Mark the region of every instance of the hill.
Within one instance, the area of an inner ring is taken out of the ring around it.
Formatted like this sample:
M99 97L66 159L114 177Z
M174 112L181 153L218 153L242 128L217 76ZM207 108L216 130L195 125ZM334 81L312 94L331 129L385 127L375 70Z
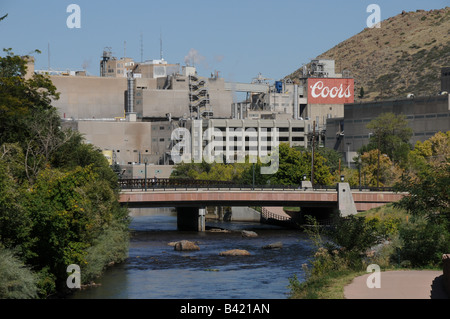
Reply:
M344 70L349 70L351 75L355 80L355 98L359 95L360 87L365 88L364 100L371 100L395 98L404 98L407 94L412 93L418 96L438 94L440 90L440 79L441 67L450 65L450 6L443 9L427 11L423 10L418 10L414 12L403 12L381 22L381 28L366 28L354 36L344 41L317 57L324 59L335 59L336 73L340 73ZM286 77L294 80L302 76L301 68Z

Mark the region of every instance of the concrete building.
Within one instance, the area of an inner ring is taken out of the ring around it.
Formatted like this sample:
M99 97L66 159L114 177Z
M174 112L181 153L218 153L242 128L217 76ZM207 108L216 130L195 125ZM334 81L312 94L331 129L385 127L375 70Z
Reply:
M85 139L86 143L92 144L104 151L112 151L112 157L113 163L121 165L136 163L143 163L146 161L151 162L151 142L152 122L138 122L94 120L80 120L76 121L66 120L62 122L64 127L70 127L74 130L81 132Z
M450 67L445 67L441 69L441 91L444 92L450 93Z
M413 146L418 141L425 141L439 131L446 132L450 130L450 95L441 95L425 97L416 97L397 100L344 104L344 118L335 118L327 120L327 126L325 146L339 151L344 154L347 161L352 160L359 148L369 143L369 138L372 133L366 127L369 122L383 113L390 112L396 114L404 114L414 132L410 142Z
M131 58L125 57L118 59L112 56L111 48L106 48L103 52L102 59L100 63L100 77L127 77L129 71L132 71L135 66L135 61Z
M100 64L101 77L89 76L71 72L49 76L60 94L60 99L52 103L60 112L64 125L70 126L84 134L87 142L96 145L103 151L111 153L113 163L121 165L137 165L145 162L157 165L173 164L170 153L174 143L171 133L178 127L192 128L192 121L202 119L202 133L209 128L217 128L225 133L226 150L233 151L233 157L237 156L238 145L233 146L228 142L242 142L242 150L247 153L259 148L261 142L271 141L263 135L277 130L280 142L285 142L293 146L308 147L312 140L312 131L316 130L319 141L323 145L327 119L344 117L344 100L353 97L352 79L344 78L334 72L334 60L313 60L311 71L297 84L285 79L271 84L260 75L250 83L229 83L215 73L208 77L199 76L194 67L184 66L180 69L180 64L170 64L163 60L150 60L137 64L130 58L116 59L105 49ZM256 133L256 146L245 136L240 140L235 135L236 131L247 132L253 129ZM247 99L240 103L233 103L233 95L236 91L247 93Z
M180 64L169 64L163 59L158 60L149 60L141 63L137 63L135 67L132 69L133 73L136 78L165 78L180 73Z
M105 77L79 76L69 76L51 75L50 78L60 94L60 98L52 103L59 111L61 118L77 120L90 119L125 119L125 92L127 89L127 78L123 77Z

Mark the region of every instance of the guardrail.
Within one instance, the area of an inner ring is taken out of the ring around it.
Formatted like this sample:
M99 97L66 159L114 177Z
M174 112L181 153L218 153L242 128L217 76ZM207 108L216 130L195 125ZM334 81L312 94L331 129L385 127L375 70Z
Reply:
M304 188L297 185L259 185L237 184L233 182L227 181L196 180L192 179L151 178L142 179L119 179L119 189L134 191L132 190L151 191L171 189L176 190L197 190L201 189L212 190L243 190L262 191L266 190L305 191L311 190L336 191L337 185L332 186L326 185L315 185L311 188ZM384 187L364 187L354 186L352 190L369 191L394 191L394 188Z

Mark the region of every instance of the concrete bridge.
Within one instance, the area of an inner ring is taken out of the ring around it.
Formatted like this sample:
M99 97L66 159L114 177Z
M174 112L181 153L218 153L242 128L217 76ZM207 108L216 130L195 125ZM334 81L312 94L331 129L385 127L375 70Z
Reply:
M400 200L405 194L401 194L390 191L351 190L348 183L340 183L334 188L313 189L307 187L295 188L291 187L281 188L265 188L239 187L231 185L222 185L215 187L211 185L205 185L194 188L190 187L167 187L161 188L148 186L147 191L143 190L123 189L120 195L120 202L131 207L177 207L178 225L179 230L192 230L205 231L205 207L210 206L280 206L301 207L303 211L316 212L320 211L337 212L342 216L347 216L392 202Z

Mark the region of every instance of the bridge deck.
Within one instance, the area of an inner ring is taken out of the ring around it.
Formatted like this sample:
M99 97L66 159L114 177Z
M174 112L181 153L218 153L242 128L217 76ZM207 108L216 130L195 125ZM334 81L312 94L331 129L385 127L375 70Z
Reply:
M278 190L270 189L264 190L236 189L228 188L224 190L205 188L199 188L195 189L154 189L146 191L129 191L123 190L120 195L120 203L127 203L131 207L184 207L193 206L197 207L208 206L287 206L320 207L333 207L337 205L338 195L336 190L312 190L292 189ZM363 211L376 207L400 200L404 195L392 192L376 192L358 191L354 190L352 193L357 211Z

